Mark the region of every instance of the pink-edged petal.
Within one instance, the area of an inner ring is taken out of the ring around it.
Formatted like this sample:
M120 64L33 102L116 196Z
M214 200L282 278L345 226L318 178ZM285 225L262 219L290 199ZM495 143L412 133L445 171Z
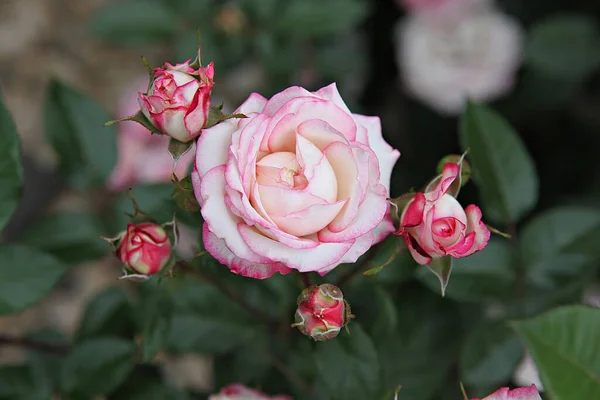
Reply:
M308 185L304 190L329 202L335 202L338 198L338 185L335 173L327 157L311 142L297 134L296 147L296 155L298 163L302 170L303 175L308 181Z
M287 107L285 106L279 111L287 113L273 128L269 133L268 142L268 148L271 152L282 151L293 151L294 139L298 125L309 120L322 120L329 124L332 128L344 135L347 140L355 141L357 126L351 115L345 112L332 102L316 99L313 101L307 101L300 105L296 113L291 114L287 112Z
M473 253L469 253L473 247L475 240L475 232L470 232L472 233L462 236L453 246L444 247L447 254L455 258L459 258L464 257ZM444 246L443 242L440 246Z
M228 153L228 149L231 143L232 134L235 130L236 124L235 120L226 120L211 128L203 130L202 134L198 139L196 147L195 169L201 179L208 171L217 166L227 163Z
M427 200L431 201L435 201L446 193L451 184L452 184L460 172L460 167L455 163L446 163L443 169L442 176L437 186L431 191L426 193Z
M260 146L261 151L270 152L269 147L269 141L271 134L275 131L278 126L285 126L292 125L292 128L286 128L294 130L296 129L293 127L304 121L295 121L296 114L300 107L307 103L314 102L322 102L323 100L311 95L308 97L296 97L287 102L276 114L271 117ZM291 151L293 151L294 143L289 144ZM293 123L289 123L291 119Z
M250 113L258 113L262 112L264 108L267 103L267 99L261 95L257 93L252 93L245 102L237 108L234 113L241 113L247 115Z
M338 90L335 82L329 85L322 88L315 92L314 93L315 95L327 100L331 101L343 110L349 113L351 112L343 100Z
M344 205L345 201L328 204L315 204L296 212L282 216L270 216L281 229L290 234L297 236L303 236L315 233L322 229L334 218Z
M264 264L256 263L237 257L227 246L224 240L220 239L210 231L208 224L205 223L203 227L203 238L204 246L211 255L221 263L229 267L232 272L243 276L258 279L265 279L270 277L277 272L284 275L292 271L280 263Z
M266 104L262 112L272 117L276 113L287 103L291 100L298 97L316 97L311 93L302 87L294 86L282 91L273 96Z
M382 220L388 210L389 204L385 195L383 195L384 189L381 185L377 184L379 191L376 186L375 190L369 190L359 208L355 217L347 228L339 232L333 232L326 228L319 232L318 236L320 241L327 242L341 242L354 239L374 229Z
M411 255L416 262L421 265L428 265L432 261L432 257L427 254L419 245L418 243L409 233L405 232L403 235L407 246Z
M210 99L210 92L211 88L203 87L198 90L188 109L184 119L185 126L192 138L199 135L206 122L209 113Z
M256 163L259 151L259 147L266 128L269 122L269 118L265 114L260 114L255 117L239 131L235 132L232 136L231 154L235 157L237 167L240 172L243 190L247 197L250 193L256 177Z
M382 135L381 123L379 117L375 117L365 116L357 114L353 114L354 119L356 120L358 124L366 128L367 132L368 143L362 143L368 145L374 152L376 154L379 161L380 169L380 183L385 186L389 195L390 187L391 173L396 162L400 156L400 152L389 145L384 139Z
M202 208L204 201L201 195L201 189L202 179L197 169L195 167L191 174L192 187L193 187L195 197L199 203L199 204Z
M331 223L329 229L336 232L346 229L355 217L358 211L360 205L364 199L363 188L360 181L359 166L355 158L354 153L351 147L341 142L334 142L325 148L324 153L333 169L338 183L338 200L347 200L346 205ZM363 182L363 186L367 186L367 182Z
M418 238L417 240L421 248L429 255L441 257L446 255L446 253L433 239L433 234L431 230L431 227L435 213L435 205L426 204L424 215L423 224L419 228L417 232Z
M301 123L297 128L297 133L312 143L322 151L331 144L335 142L341 142L348 145L348 141L344 136L325 121L318 119L313 119Z
M417 192L413 198L405 208L402 213L401 218L401 228L408 228L415 227L419 225L423 222L426 200L425 195L421 192Z
M172 105L178 105L185 106L192 102L197 95L200 89L200 84L197 80L186 74L182 74L187 76L191 79L184 84L183 84L176 87L170 100ZM209 93L211 88L210 88L207 88Z
M530 387L519 388L510 390L506 387L502 388L490 395L484 398L483 400L541 400L541 396L539 394L535 385L531 385ZM477 398L472 400L478 400Z
M357 238L351 248L344 255L339 261L335 263L325 267L317 271L322 277L339 265L345 263L353 263L357 261L359 257L368 251L371 246L375 243L374 236L374 232L370 232Z
M242 220L233 214L227 207L224 200L225 196L225 165L212 168L202 179L201 192L201 197L203 200L203 205L201 209L202 216L212 232L219 238L224 240L227 246L236 256L249 261L261 264L274 263L275 261L269 259L261 256L252 251L245 242L237 230L237 224Z
M383 219L375 229L373 230L374 240L373 244L379 243L396 230L393 221L390 210L392 208L388 205L388 210L385 215Z
M491 233L485 224L481 219L482 215L480 208L473 204L466 207L465 211L467 218L467 231L469 235L473 235L473 243L471 248L462 255L464 257L472 254L485 248L489 241Z
M432 219L434 219L450 217L454 218L461 222L463 225L467 225L467 218L464 210L462 206L457 199L449 194L444 194L435 201L435 214Z
M316 271L324 267L338 262L350 248L354 241L343 243L322 243L314 248L308 249L293 249L263 235L251 227L244 224L239 224L238 229L245 242L253 251L268 259L283 263L288 267L295 269L302 272Z

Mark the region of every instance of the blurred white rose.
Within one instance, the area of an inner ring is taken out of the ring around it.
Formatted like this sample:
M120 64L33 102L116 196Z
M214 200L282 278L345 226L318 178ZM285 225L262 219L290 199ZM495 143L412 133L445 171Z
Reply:
M515 73L521 61L522 55L521 51L523 34L520 26L515 20L497 10L486 1L466 1L453 3L424 13L413 13L400 22L396 30L396 55L398 64L401 70L405 87L412 95L442 114L453 115L460 113L467 98L480 101L492 100L508 92L513 85Z

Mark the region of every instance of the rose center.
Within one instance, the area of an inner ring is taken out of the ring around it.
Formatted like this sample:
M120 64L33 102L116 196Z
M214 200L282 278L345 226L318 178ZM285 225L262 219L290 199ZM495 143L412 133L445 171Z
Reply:
M257 164L256 174L258 183L266 185L279 185L300 190L305 188L309 182L303 175L300 167L296 159L296 154L289 152L277 152L268 155L261 159Z

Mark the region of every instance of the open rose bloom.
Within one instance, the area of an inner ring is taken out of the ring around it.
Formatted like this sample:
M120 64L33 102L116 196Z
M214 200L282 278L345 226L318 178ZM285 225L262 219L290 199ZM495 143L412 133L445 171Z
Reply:
M192 179L196 196L201 206L204 219L203 238L206 249L219 261L236 273L253 278L266 278L277 272L286 273L293 269L303 272L316 271L323 275L341 263L351 263L394 230L389 211L388 197L391 171L399 155L382 137L379 118L352 114L341 98L336 86L332 84L313 93L299 87L290 87L268 100L254 93L234 112L246 114L247 118L228 120L204 131L198 140L195 164Z
M535 385L531 385L530 387L526 387L510 390L506 387L500 389L492 394L488 396L483 399L471 399L474 400L541 400L541 396L539 394Z
M419 264L427 265L435 258L449 256L456 258L466 257L484 248L488 243L490 236L490 231L481 220L482 214L479 208L475 205L469 205L464 210L456 198L447 192L460 173L460 166L455 163L447 163L444 167L442 175L435 187L425 193L421 192L416 193L413 199L405 207L400 219L400 230L396 233L403 236L412 256Z
M223 388L222 388L220 392L209 397L209 400L292 400L292 398L288 396L281 395L272 397L258 391L248 388L243 385L239 384L232 384Z

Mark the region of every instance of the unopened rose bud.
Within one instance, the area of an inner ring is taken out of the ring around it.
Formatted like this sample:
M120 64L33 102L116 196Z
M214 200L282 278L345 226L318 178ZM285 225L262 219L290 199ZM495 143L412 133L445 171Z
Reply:
M136 273L142 275L151 275L158 272L167 265L170 259L172 251L172 246L169 237L162 227L153 223L141 223L139 224L128 224L127 229L121 239L117 248L117 254L120 260L128 267Z
M188 142L199 136L208 118L211 97L210 93L214 84L213 80L214 74L214 66L212 62L206 67L192 68L189 61L181 64L172 65L167 63L164 67L154 69L154 79L147 94L139 93L139 101L141 109L146 118L161 132L181 142Z
M295 316L295 322L293 326L297 327L301 332L317 341L325 341L336 337L341 329L347 322L350 317L350 312L349 307L344 300L341 290L337 287L331 284L323 284L319 286L314 285L303 290L299 296L297 301L298 307Z

